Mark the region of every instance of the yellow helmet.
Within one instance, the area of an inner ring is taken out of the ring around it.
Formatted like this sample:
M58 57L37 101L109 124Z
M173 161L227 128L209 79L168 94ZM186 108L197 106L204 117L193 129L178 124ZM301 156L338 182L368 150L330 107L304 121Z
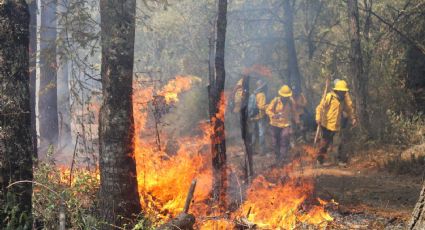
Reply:
M288 97L292 96L292 92L291 88L287 85L283 85L278 92L280 96L284 97Z
M349 89L346 81L344 80L340 80L336 82L334 87L333 90L338 91L349 91Z

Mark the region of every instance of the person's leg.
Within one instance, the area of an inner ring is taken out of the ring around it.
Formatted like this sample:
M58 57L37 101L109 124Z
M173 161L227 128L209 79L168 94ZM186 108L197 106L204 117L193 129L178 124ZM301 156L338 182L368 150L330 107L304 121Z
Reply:
M320 147L318 156L317 160L318 160L320 164L322 164L327 153L329 147L332 143L335 132L329 130L323 127L321 127L322 133L322 137L320 141Z
M276 159L280 159L280 138L281 128L275 127L273 125L273 141L274 151L276 158Z
M266 124L266 120L264 119L260 119L257 124L258 134L258 150L260 154L262 154L264 153L265 141Z
M289 159L289 155L290 141L291 134L290 136L290 127L285 127L287 128L283 128L280 134L280 157L281 155L280 162L278 163L283 163Z

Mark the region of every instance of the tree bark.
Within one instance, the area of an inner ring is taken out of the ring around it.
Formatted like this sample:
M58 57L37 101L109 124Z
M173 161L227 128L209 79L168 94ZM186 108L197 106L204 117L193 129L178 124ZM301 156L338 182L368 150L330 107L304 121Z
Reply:
M12 183L23 180L33 180L32 167L32 159L34 150L32 144L30 94L29 61L29 27L30 17L27 4L24 0L18 0L14 1L8 1L0 5L0 117L0 229L31 229L32 225L32 188L31 184L18 184L8 187Z
M288 80L291 86L293 87L295 96L301 94L301 75L299 69L295 44L293 29L293 7L289 0L284 0L283 4L284 8L285 33L285 40L287 48L288 56Z
M407 229L412 230L417 230L424 229L425 227L425 184L424 182L422 190L420 194L418 202L417 202L412 214L412 216L408 223Z
M38 93L39 99L39 126L41 157L45 154L48 147L52 145L56 151L59 130L58 127L57 93L57 73L56 50L56 38L57 34L56 30L57 26L56 21L56 14L57 0L41 0L41 14L40 37L40 85Z
M132 99L132 88L134 53L135 25L135 18L136 0L121 1L109 0L100 0L101 26L102 63L101 70L103 101L99 117L100 161L100 192L99 197L100 215L106 222L114 225L121 226L126 223L136 214L140 213L141 209L137 187L136 170L133 141L134 137L134 125ZM103 229L111 229L113 228L104 224Z
M357 114L359 118L359 125L363 130L367 131L366 127L368 127L368 116L366 108L367 104L367 90L368 80L365 75L363 67L362 51L361 49L360 34L359 19L358 0L347 0L347 4L349 24L349 34L351 46L350 53L350 72L352 76L353 89L356 100L356 108Z
M213 131L211 135L212 146L211 151L212 155L213 177L213 200L218 203L218 205L221 209L225 209L227 205L226 202L226 193L227 181L225 131L224 122L224 112L225 100L224 96L225 76L225 65L224 61L225 49L225 44L227 21L227 0L218 0L218 13L216 29L216 40L215 63L215 75L210 75L209 84L209 109L211 124Z
M248 183L251 183L252 178L254 174L253 169L253 147L252 138L250 134L249 125L248 109L248 105L250 86L250 76L244 76L242 85L243 89L241 104L240 118L241 132L242 138L244 142L245 150L245 178Z
M29 63L30 85L30 95L31 117L31 130L34 158L37 158L37 139L36 116L36 72L37 50L37 12L38 8L37 4L37 0L31 0L29 7L30 20L29 33Z
M73 144L71 132L70 90L69 87L69 60L66 51L65 41L68 39L65 28L66 25L60 25L63 29L61 30L59 35L62 42L61 41L62 46L58 47L58 60L59 64L58 73L58 86L57 84L58 100L59 128L58 147L59 149L72 148ZM67 10L68 0L59 0L58 11L59 14L66 14Z

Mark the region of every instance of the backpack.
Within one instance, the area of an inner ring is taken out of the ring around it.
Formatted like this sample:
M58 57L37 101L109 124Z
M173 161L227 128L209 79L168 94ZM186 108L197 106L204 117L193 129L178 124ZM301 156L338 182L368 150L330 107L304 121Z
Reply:
M252 118L258 115L259 114L259 110L257 106L256 94L254 93L253 93L249 96L248 103L248 117L251 118Z

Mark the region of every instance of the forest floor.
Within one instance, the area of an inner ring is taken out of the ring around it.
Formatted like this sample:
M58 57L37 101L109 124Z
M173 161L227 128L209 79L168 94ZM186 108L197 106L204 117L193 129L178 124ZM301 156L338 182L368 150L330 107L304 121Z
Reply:
M350 158L350 163L345 166L339 166L333 159L328 159L323 166L319 166L315 165L304 171L303 174L314 178L316 196L326 200L334 200L339 204L337 209L329 212L334 217L334 221L328 225L327 229L404 229L407 221L418 199L423 180L423 176L401 175L390 173L385 167L385 162L395 155L400 151L393 149L387 150L375 149L362 152L355 155ZM257 175L268 170L275 161L274 153L266 153L268 154L254 156L254 170ZM241 165L243 161L243 151L240 145L236 146L229 146L228 152L230 152L230 161L235 163Z

